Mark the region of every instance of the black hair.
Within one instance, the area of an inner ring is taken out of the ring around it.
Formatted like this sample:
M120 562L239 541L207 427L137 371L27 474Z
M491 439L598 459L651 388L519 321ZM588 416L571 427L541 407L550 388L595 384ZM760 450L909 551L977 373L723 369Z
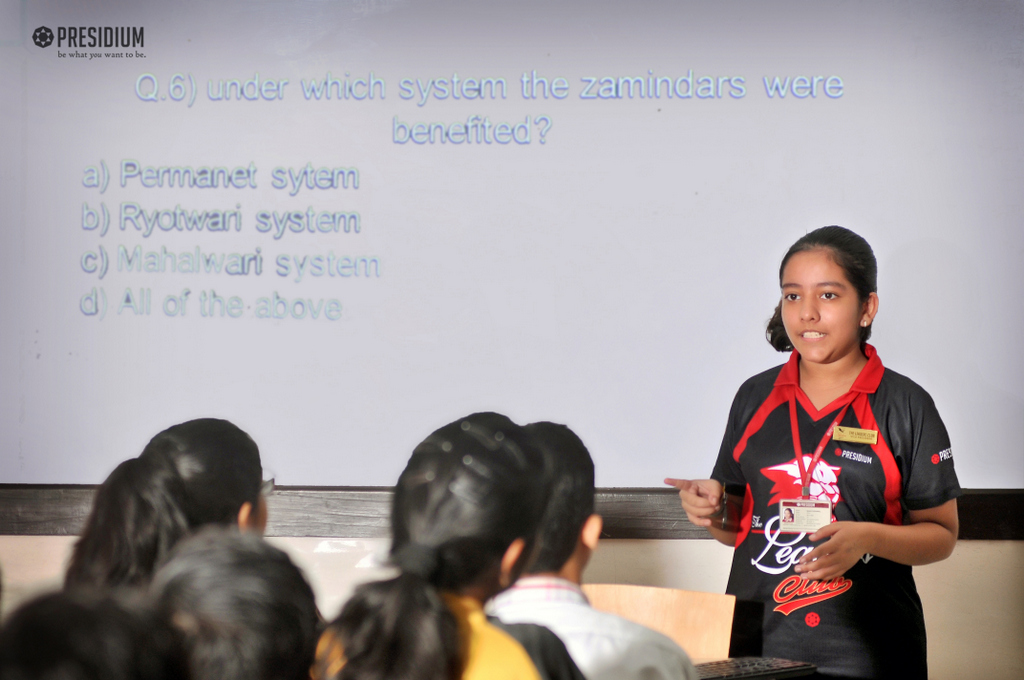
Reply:
M595 483L595 473L593 461L587 448L575 433L566 426L547 422L529 424L524 428L551 461L553 469L552 491L538 533L538 544L535 557L529 571L533 573L558 572L574 553L579 541L580 533L587 519L594 511Z
M177 637L160 620L144 609L127 605L107 596L101 597L94 594L58 592L41 596L25 604L10 616L0 633L0 676L5 680L178 680L185 676Z
M121 585L133 586L144 585L149 579L157 562L190 530L182 509L184 498L183 482L174 469L149 459L131 459L118 465L97 491L91 512L81 537L75 546L65 578L66 587L99 587Z
M814 250L825 250L836 264L842 269L847 279L856 291L861 302L867 300L870 294L877 292L877 262L871 247L864 238L846 228L834 225L819 228L804 235L791 246L782 260L779 271L779 279L781 287L785 267L792 256L798 253ZM783 324L780 301L766 327L766 339L777 351L784 352L794 350ZM871 336L871 325L859 327L860 340L863 345Z
M319 620L312 589L299 569L284 552L272 546L257 535L211 526L180 543L152 578L151 593L158 613L182 634L190 680L308 680L317 640Z
M543 453L536 448L524 430L503 415L479 412L440 428L418 445L396 484L391 516L392 535L391 560L402 572L394 579L361 585L322 638L313 675L320 680L453 679L460 677L462 658L456 621L442 598L442 592L459 593L470 586L489 597L502 589L499 580L501 558L516 539L525 540L524 556L529 555L548 491L549 470Z
M154 567L183 536L206 524L235 524L242 505L247 502L257 507L262 481L262 472L258 447L248 434L226 420L200 419L176 425L154 436L139 457L121 463L98 489L80 539L76 542L65 578L65 587L105 588L123 585L144 585L151 577Z
M171 463L185 483L184 511L190 526L194 528L207 524L235 524L241 506L245 503L257 504L262 483L262 470L258 446L247 433L228 421L210 418L189 421L173 426L156 435L145 448L139 458L157 458Z

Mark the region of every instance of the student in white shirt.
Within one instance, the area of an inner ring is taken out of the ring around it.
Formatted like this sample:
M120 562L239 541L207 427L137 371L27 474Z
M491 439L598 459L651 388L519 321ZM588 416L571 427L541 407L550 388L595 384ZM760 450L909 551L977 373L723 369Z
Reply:
M580 588L583 571L598 542L602 527L602 518L594 513L594 467L589 452L577 436L567 427L550 423L535 423L525 428L537 444L546 450L556 467L553 491L540 528L537 554L529 573L491 601L488 611L506 623L533 623L548 627L562 639L579 668L589 680L692 680L698 676L684 650L666 636L612 614L593 609Z

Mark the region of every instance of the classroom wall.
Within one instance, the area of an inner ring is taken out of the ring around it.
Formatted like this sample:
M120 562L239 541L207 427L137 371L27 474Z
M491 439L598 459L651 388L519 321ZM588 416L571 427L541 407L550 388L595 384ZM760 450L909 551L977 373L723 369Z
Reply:
M993 680L1017 680L1024 676L1024 581L1020 577L1024 553L1023 541L961 541L949 560L914 569L925 611L929 640L930 678L937 680L983 677ZM629 583L718 592L724 591L730 563L730 549L709 540L608 540L602 544L585 576L589 582ZM353 588L360 583L388 574L380 559L387 549L387 539L274 538L269 540L288 552L309 576L325 616L333 617ZM0 536L0 566L3 570L3 592L0 612L3 616L31 595L58 585L75 536Z

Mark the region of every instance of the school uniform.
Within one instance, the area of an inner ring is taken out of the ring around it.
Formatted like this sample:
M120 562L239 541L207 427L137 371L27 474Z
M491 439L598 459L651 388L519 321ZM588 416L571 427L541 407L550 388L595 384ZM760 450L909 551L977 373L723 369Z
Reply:
M563 641L554 633L546 627L530 623L506 624L496 617L487 616L488 623L503 631L520 643L529 656L542 680L587 680L570 655Z
M461 680L542 680L532 660L522 645L506 632L488 622L481 603L471 597L444 593L442 597L457 621L464 662Z
M746 493L727 591L740 599L764 602L763 655L814 662L824 674L867 678L927 678L924 617L910 567L867 554L842 576L824 581L804 581L792 569L798 559L815 547L805 533L783 533L778 501L801 497L802 483L794 442L793 413L805 468L809 467L815 450L834 421L856 439L876 438L875 443L830 439L811 473L810 498L831 500L836 521L866 521L902 525L907 511L937 507L960 495L948 435L929 395L913 381L884 367L872 345L864 345L868 361L847 394L818 411L799 387L798 353L793 351L787 363L748 379L736 394L712 479Z
M514 638L488 621L480 602L471 597L442 592L442 598L457 623L463 670L459 680L543 680L525 648ZM347 662L344 646L337 632L329 626L321 636L316 649L316 658L310 674L310 678L325 679L337 678Z
M496 596L488 603L488 611L506 623L536 623L548 628L561 638L576 664L588 680L696 680L698 674L685 651L665 635L610 613L593 609L579 586L562 578L532 575L520 578L512 587Z

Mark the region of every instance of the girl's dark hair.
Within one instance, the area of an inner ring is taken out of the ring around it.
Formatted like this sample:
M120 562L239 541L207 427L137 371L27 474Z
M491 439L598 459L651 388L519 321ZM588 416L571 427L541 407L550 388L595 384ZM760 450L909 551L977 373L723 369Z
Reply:
M825 250L836 264L843 270L847 279L857 292L860 302L865 301L871 293L877 293L877 263L873 252L866 240L857 234L841 226L826 226L809 232L794 243L787 252L780 265L779 274L780 287L785 268L791 257L797 253L814 250ZM778 351L782 352L794 350L787 334L783 324L780 301L766 327L766 339ZM859 328L861 344L865 343L871 336L871 325Z
M391 517L392 533L391 560L402 572L397 578L360 586L322 638L313 675L321 680L419 679L458 678L462 671L457 623L441 596L441 590L456 593L470 585L489 595L499 591L500 561L511 543L521 537L527 544L522 554L529 556L548 492L550 469L543 453L536 448L524 430L505 417L494 413L478 413L442 427L417 446L395 488Z
M228 528L210 526L181 542L153 577L151 591L158 614L181 633L190 680L308 680L317 640L319 618L312 589L299 569L284 552L274 547L255 534L239 532Z
M207 524L235 524L240 507L247 501L255 506L259 499L262 482L262 470L258 446L247 433L226 420L208 418L189 421L173 426L153 437L140 456L170 463L184 482L184 512L191 527L195 528Z
M65 578L66 587L138 586L147 583L156 564L190 529L182 509L184 502L184 482L173 468L150 459L136 458L120 463L96 492L92 509L81 537L75 546Z
M234 524L243 503L258 504L262 480L262 472L258 447L246 433L228 421L215 419L201 419L178 424L156 435L138 458L122 462L98 489L81 537L75 545L65 579L65 586L103 588L124 585L143 585L148 581L156 565L180 539L198 527L208 524Z
M177 680L186 677L178 638L167 626L145 609L94 594L58 592L41 596L25 604L10 616L0 634L0 676L5 680Z

